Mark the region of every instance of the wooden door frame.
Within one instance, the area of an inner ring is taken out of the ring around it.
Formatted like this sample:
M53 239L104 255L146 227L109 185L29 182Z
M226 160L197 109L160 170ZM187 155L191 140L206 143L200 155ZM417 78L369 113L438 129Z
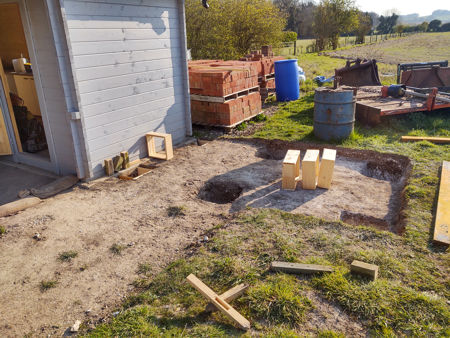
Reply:
M45 134L49 152L50 159L46 160L31 153L22 152L20 139L14 131L15 140L10 140L13 152L13 159L14 161L41 168L58 174L59 168L56 155L53 136L52 134L47 112L47 106L44 97L44 92L41 79L40 72L35 50L35 42L32 35L31 22L28 11L26 0L0 0L0 4L9 4L14 3L18 5L23 29L30 59L33 66L33 75L44 127ZM11 122L9 125L14 129L15 120L13 111L9 111L12 116L10 116ZM31 0L34 1L43 1L46 9L47 7L45 1L41 0Z

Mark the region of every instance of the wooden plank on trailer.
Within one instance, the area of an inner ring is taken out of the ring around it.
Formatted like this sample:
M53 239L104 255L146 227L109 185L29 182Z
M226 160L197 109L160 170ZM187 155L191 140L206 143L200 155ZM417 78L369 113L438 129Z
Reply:
M243 284L239 284L228 290L219 296L220 298L224 299L228 303L236 299L242 295L248 288L250 286ZM209 303L205 308L205 312L212 312L217 311L217 309L213 303Z
M450 245L450 235L449 231L450 225L450 162L446 161L443 161L442 167L438 200L434 230L433 238L433 242L437 244L446 245Z
M423 141L427 141L438 144L449 144L450 142L450 138L448 137L427 137L409 136L402 136L401 139L402 142L412 142Z
M278 271L287 273L300 274L309 274L325 272L332 272L335 270L330 266L319 265L311 264L304 264L285 262L273 261L270 268L273 271Z
M319 173L319 150L307 150L302 162L302 188L305 189L312 190L316 189L317 182L317 178Z
M217 308L229 318L238 325L240 329L246 330L250 329L250 322L245 318L237 311L223 299L219 296L205 284L193 274L190 274L187 278L188 282L195 288Z
M336 150L332 149L323 149L322 161L321 159L317 186L321 188L330 189L333 176L334 169L336 157Z

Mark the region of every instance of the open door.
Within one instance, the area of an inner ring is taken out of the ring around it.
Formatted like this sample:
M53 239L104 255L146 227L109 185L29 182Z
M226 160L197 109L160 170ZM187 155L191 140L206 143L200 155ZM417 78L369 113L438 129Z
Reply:
M16 139L17 148L21 153L22 147L19 134L17 127L16 120L14 115L13 108L10 97L10 91L7 79L4 70L1 57L0 59L0 91L2 91L4 95L0 95L0 101L2 96L5 98L6 102L4 102L6 109L2 109L2 105L0 105L0 155L11 155L12 153L11 144L8 135L6 125L6 119L9 118L14 131L14 135ZM8 109L9 111L9 117L8 114Z
M6 127L5 119L0 104L0 156L3 155L10 155L12 154L12 150L10 144L8 135Z

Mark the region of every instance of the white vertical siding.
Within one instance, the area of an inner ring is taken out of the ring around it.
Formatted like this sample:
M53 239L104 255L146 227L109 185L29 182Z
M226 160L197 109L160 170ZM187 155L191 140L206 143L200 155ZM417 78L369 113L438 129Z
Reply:
M180 24L180 3L176 0L61 0L64 12L73 72L78 93L80 109L84 123L85 133L92 176L100 176L103 172L102 166L104 158L110 158L125 150L129 151L131 158L144 157L147 153L144 136L145 132L154 131L171 133L175 144L181 142L186 138L186 105L185 66L184 32Z
M36 60L33 60L37 66L35 77L38 75L42 87L43 101L39 103L47 109L40 109L45 113L50 130L46 130L46 135L49 142L53 142L56 165L58 174L70 174L76 172L74 149L68 115L65 95L62 82L60 73L58 71L58 59L50 23L48 11L44 0L26 0L25 4L31 30L30 32L33 42Z

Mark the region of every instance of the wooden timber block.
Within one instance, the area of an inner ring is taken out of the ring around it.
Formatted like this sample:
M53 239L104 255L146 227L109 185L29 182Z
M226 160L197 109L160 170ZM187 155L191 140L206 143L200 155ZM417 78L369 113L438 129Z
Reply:
M333 176L334 169L336 157L336 150L330 149L323 149L322 161L321 159L317 186L321 188L330 189Z
M115 156L113 159L114 172L118 172L122 170L123 158L120 156Z
M370 277L372 280L376 280L378 276L378 272L379 268L377 265L370 264L363 262L355 260L354 260L351 265L351 272L353 273L362 275Z
M108 176L112 176L114 173L114 169L113 160L111 159L107 159L104 161L105 173Z
M443 161L441 175L439 191L437 206L434 229L433 240L434 243L442 245L450 245L450 235L449 231L450 225L450 162L446 161Z
M274 261L271 264L270 270L274 271L278 271L287 273L298 274L309 274L325 272L334 272L333 268L330 266L319 265L309 264L304 264L284 262Z
M193 274L191 274L187 277L187 281L195 288L206 298L218 309L239 326L240 329L246 330L250 329L250 322L245 318L237 311L223 299L219 296L205 284Z
M249 286L244 284L240 284L228 290L219 296L221 298L227 302L229 303L239 297L247 290ZM205 312L213 312L218 310L213 303L209 303L205 308Z
M319 172L319 150L307 150L302 162L302 188L309 190L315 190L317 183L317 179Z
M122 165L122 169L127 169L131 166L130 165L129 155L127 151L124 151L120 153L120 155L123 161Z
M173 158L173 153L172 138L171 134L167 134L154 132L151 132L146 134L147 145L148 149L148 153L149 157L166 160L169 160ZM165 152L164 154L158 153L156 152L155 139L156 138L161 138L164 140L165 146Z
M300 178L300 150L288 150L284 159L282 166L282 189L291 190L295 190L298 182Z

